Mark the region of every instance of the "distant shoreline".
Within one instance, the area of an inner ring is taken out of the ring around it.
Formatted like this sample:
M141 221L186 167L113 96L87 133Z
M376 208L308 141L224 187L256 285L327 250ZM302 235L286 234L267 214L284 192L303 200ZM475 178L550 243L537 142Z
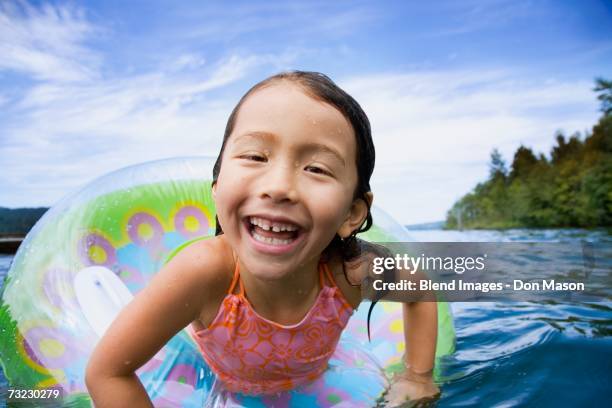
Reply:
M516 229L525 230L531 230L535 231L542 230L581 230L592 231L605 230L608 234L612 235L612 230L608 227L584 228L570 228L519 228L515 227L503 228L466 228L462 229L452 228L445 228L443 220L439 222L435 222L402 226L409 231L417 231L438 230L463 232L470 231L507 231ZM22 234L0 234L0 254L5 255L15 254L26 236Z

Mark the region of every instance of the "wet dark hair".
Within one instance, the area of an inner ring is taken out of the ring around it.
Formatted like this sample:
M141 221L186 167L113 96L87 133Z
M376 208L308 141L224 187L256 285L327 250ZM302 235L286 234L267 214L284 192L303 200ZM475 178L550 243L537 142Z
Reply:
M374 168L375 160L375 151L372 139L370 123L365 113L356 100L338 86L327 76L318 72L298 71L287 71L272 76L256 84L245 93L231 113L226 126L221 149L213 168L213 184L216 183L220 171L223 153L228 140L234 128L238 113L245 100L256 91L270 85L283 81L288 81L303 88L306 94L315 99L335 107L351 123L356 139L356 161L358 177L353 199L361 198L367 204L367 217L360 227L352 232L348 237L343 239L337 234L323 252L323 259L331 259L335 254L339 254L343 261L351 261L361 253L357 234L369 230L373 222L370 207L366 194L371 191L369 182ZM223 233L217 217L216 219L216 236Z

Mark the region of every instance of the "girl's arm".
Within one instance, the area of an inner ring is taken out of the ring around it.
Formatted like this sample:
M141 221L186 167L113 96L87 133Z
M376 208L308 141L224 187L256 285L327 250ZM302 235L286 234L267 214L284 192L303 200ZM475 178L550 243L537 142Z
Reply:
M406 344L405 363L407 369L406 372L409 377L412 375L417 380L427 377L431 379L434 366L438 329L438 318L437 302L426 301L424 302L403 303L404 331Z
M222 278L227 262L222 259L224 252L215 238L207 241L200 241L183 250L165 266L137 296L123 309L96 346L87 366L85 379L87 387L96 407L152 407L151 402L135 371L153 357L175 334L202 315L210 315L216 311L214 305L218 306L224 293L224 286L230 282Z
M386 403L392 406L400 405L409 400L416 400L436 396L440 392L432 377L436 350L438 326L437 318L438 314L435 294L430 291L418 291L413 294L419 301L403 303L404 336L406 345L405 354L403 358L405 369L402 373L395 376L384 397ZM373 274L373 258L378 257L388 257L393 255L386 247L360 240L361 255L347 265L350 277L353 282L361 282L367 277L372 280L381 279L382 275ZM427 279L426 275L419 271L414 274L396 270L393 275L395 280L403 279L417 282L421 279ZM405 295L390 293L386 293L383 298L389 300L405 300ZM371 299L373 294L369 288L362 288L361 295Z
M385 402L391 406L396 406L410 400L417 400L434 397L439 394L439 389L433 380L433 372L437 339L437 303L429 301L419 302L403 303L403 310L404 330L406 349L404 360L405 370L394 377L385 397Z

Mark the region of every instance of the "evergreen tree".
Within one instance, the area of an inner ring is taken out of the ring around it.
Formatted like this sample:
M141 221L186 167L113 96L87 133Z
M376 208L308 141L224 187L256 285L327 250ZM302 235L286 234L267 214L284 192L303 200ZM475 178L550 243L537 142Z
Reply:
M597 97L601 102L601 110L605 116L609 116L612 112L612 81L606 80L602 78L596 78L596 85L593 90L599 94Z
M498 178L505 179L507 172L506 164L501 154L498 149L495 149L491 152L490 159L489 169L490 173L490 178L493 179Z
M557 164L562 161L567 157L576 158L582 150L583 145L580 139L580 134L576 133L570 137L566 143L565 137L562 132L558 132L556 138L557 144L553 148L551 153L552 159L552 164Z
M524 177L528 176L538 162L538 160L531 149L521 145L515 153L513 161L511 166L510 179L514 179L518 177Z

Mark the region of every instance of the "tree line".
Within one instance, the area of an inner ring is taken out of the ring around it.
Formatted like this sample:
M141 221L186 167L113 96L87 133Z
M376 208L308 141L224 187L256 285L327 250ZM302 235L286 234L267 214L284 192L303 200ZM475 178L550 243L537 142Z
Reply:
M0 207L0 234L5 235L26 235L27 233L38 220L49 208L24 208L12 209Z
M521 146L516 150L509 168L499 151L495 148L491 154L488 179L481 183L455 203L447 214L445 227L450 229L461 228L515 228L612 227L612 81L598 78L594 89L600 102L603 114L596 125L583 137L579 132L568 137L561 132L556 133L556 142L548 157L541 153L536 155L529 147Z

